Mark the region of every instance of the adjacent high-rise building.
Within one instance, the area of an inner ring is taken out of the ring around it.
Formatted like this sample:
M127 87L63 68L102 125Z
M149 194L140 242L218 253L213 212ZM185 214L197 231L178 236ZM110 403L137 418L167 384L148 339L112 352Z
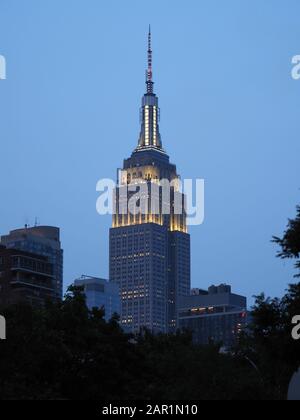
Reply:
M56 227L46 226L39 226L31 227L25 226L25 228L11 231L8 235L2 236L0 239L0 244L10 248L38 255L42 257L46 257L48 262L53 265L52 282L52 287L54 291L56 299L62 299L63 287L63 252L60 241L60 229Z
M0 306L4 307L21 302L26 302L33 306L43 306L48 300L53 302L57 300L55 288L53 266L49 261L47 257L31 253L10 248L0 245Z
M115 213L113 217L113 226L110 231L110 280L119 284L121 299L121 323L128 330L136 332L145 327L154 332L171 332L175 330L178 296L187 296L190 292L190 237L187 230L184 206L185 197L180 191L180 178L174 165L170 163L169 157L163 148L159 127L160 113L158 98L154 92L152 65L151 31L149 31L148 46L148 68L146 74L146 92L143 97L140 115L141 130L138 143L130 158L124 161L123 168L119 173L118 186L115 191Z

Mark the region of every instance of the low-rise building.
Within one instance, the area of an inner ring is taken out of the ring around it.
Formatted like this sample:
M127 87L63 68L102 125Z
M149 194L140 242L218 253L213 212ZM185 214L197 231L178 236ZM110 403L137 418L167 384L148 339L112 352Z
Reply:
M194 344L206 345L212 342L221 344L225 347L231 347L236 344L240 332L246 327L247 319L247 298L239 295L232 294L230 286L223 284L217 287L212 285L207 292L199 289L193 289L191 295L187 297L181 297L179 301L178 318L178 324L180 329L192 331Z
M97 308L103 308L105 311L105 318L107 321L111 319L114 314L120 314L120 304L119 289L118 284L107 281L108 280L83 275L81 278L75 280L74 285L78 287L83 287L86 298L87 307L90 309Z

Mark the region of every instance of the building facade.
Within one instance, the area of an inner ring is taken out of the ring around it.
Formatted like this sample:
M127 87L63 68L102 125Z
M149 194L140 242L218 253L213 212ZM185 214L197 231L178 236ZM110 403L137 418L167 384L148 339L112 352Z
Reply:
M128 331L137 332L144 326L154 332L167 332L176 330L176 307L179 296L190 295L190 237L187 231L186 218L184 207L185 197L180 191L180 179L176 168L163 148L159 127L160 113L158 98L154 92L154 85L152 71L152 59L151 34L149 30L148 49L148 69L146 73L146 92L142 99L140 115L141 130L137 147L129 159L124 160L123 169L119 171L118 186L115 191L113 225L110 231L110 280L120 286L121 306L121 323Z
M94 308L103 308L105 312L105 318L108 322L112 318L114 314L120 315L120 303L119 288L117 284L108 281L104 279L86 276L82 275L79 279L75 280L74 285L77 287L83 287L86 300L87 307L91 310Z
M53 283L57 300L58 299L62 299L63 289L63 251L61 247L60 236L60 229L56 227L42 226L29 227L25 226L25 228L11 231L8 235L2 236L0 239L0 244L5 246L8 248L12 248L46 257L53 267Z
M231 293L231 287L226 285L221 285L217 287L213 286L207 291L196 289L192 290L191 296L179 298L178 321L179 329L191 331L193 335L193 341L197 344L206 345L212 342L216 343L220 343L225 347L230 348L236 344L240 333L246 326L247 322L247 300L245 297Z
M5 247L0 244L0 306L4 307L13 304L21 302L25 302L35 306L40 306L44 305L46 301L54 301L57 299L55 285L54 269L53 264L49 262L48 258L40 255Z

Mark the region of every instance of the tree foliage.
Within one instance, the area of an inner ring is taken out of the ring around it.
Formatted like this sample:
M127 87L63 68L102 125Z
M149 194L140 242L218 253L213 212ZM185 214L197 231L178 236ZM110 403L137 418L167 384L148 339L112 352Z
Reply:
M256 301L251 313L251 322L248 330L241 338L237 353L246 357L254 363L261 377L262 382L270 399L278 399L282 400L286 399L288 387L290 381L293 374L300 365L300 341L294 341L291 334L293 326L291 322L296 313L300 314L300 284L290 285L286 295L281 299L266 298L264 294L256 297Z
M68 291L64 301L57 304L48 304L45 308L35 309L22 303L6 309L8 339L0 344L0 394L2 399L21 399L98 400L164 400L243 399L258 399L263 398L264 393L256 373L243 358L220 354L217 346L200 347L193 345L189 333L154 336L146 330L136 338L123 332L115 318L106 323L101 310L88 311L84 298L80 290L73 288Z
M274 299L268 298L263 294L256 297L256 301L251 313L251 322L249 330L241 339L238 351L253 362L261 376L263 385L269 392L270 398L281 399L286 399L288 387L292 375L300 365L300 341L293 340L292 335L292 320L295 315L300 315L300 283L290 285L285 296L281 299L275 298ZM277 255L280 258L296 259L296 268L300 270L300 205L297 208L297 215L295 219L289 220L287 228L282 238L274 237L272 241L279 245L281 249ZM296 277L300 277L299 273Z
M276 243L281 247L281 251L278 252L278 257L285 259L289 259L293 258L297 259L295 267L300 270L300 259L299 261L300 255L300 205L297 208L297 214L295 219L290 219L286 230L282 238L274 237L273 240ZM300 273L296 275L300 278Z

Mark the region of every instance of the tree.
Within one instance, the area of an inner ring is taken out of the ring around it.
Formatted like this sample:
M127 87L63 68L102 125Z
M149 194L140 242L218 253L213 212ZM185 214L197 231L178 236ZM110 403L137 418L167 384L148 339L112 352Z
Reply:
M56 303L48 303L44 308L33 308L29 305L20 303L2 310L7 320L7 340L1 343L0 350L0 399L68 399L83 400L118 399L121 395L129 400L133 395L139 395L141 379L137 380L142 358L137 349L130 341L131 337L123 333L116 319L106 322L103 316L103 311L95 309L90 312L86 306L84 296L79 288L70 288L63 302Z
M249 326L249 330L243 335L237 353L242 354L254 363L261 375L265 387L269 392L269 398L280 399L286 399L288 387L292 375L298 368L300 364L300 341L294 341L291 334L292 330L292 320L294 316L300 314L300 284L290 284L287 292L282 299L276 298L268 298L263 294L256 296L255 304L252 309L251 314L251 322ZM277 243L282 249L277 255L280 259L292 258L297 259L295 268L300 269L300 205L297 208L297 215L295 219L289 220L287 228L282 238L273 237L273 242ZM300 273L295 276L300 278Z
M256 300L251 312L251 322L249 326L249 330L242 336L238 350L238 354L242 354L254 363L257 367L262 379L265 388L268 392L268 398L282 400L286 399L288 387L292 374L297 370L300 364L300 341L294 341L291 335L292 327L291 321L295 313L295 307L300 314L300 285L290 285L286 294L282 299L274 298L266 298L264 294L256 297Z
M119 400L205 400L262 399L264 393L256 374L244 359L218 353L220 347L211 345L204 347L194 345L189 333L179 333L175 335L154 335L146 330L138 336L127 335L123 332L116 318L106 323L101 310L88 310L82 290L72 287L68 291L63 302L51 303L42 308L34 308L25 304L14 305L4 310L7 321L8 339L0 345L0 399L43 400L47 399L108 401Z
M287 229L284 234L283 238L273 237L273 242L277 243L281 247L281 251L278 253L278 257L284 259L289 259L293 258L297 259L295 267L300 270L300 259L299 261L300 255L300 206L297 206L297 214L295 219L289 219ZM300 278L300 273L295 276Z

